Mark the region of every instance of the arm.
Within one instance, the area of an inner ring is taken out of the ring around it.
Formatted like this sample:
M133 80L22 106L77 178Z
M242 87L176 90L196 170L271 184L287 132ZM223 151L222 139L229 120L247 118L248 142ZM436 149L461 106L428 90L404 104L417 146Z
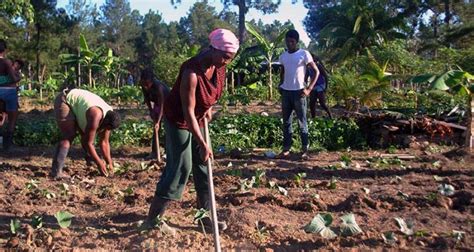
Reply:
M151 102L149 98L149 95L148 95L146 90L142 87L142 91L144 98L144 103L146 104L149 111L150 116L153 118L152 115L152 109Z
M212 113L213 115L212 109L212 105L208 110L206 114L206 117L209 123L212 119Z
M312 89L313 89L317 79L318 79L320 73L314 62L311 62L306 66L312 69L315 73L314 77L312 78L308 87L304 89L303 95L308 96L310 93Z
M280 74L280 79L279 88L280 88L284 81L284 73L285 75L284 67L285 66L281 65Z
M99 133L99 138L100 148L103 154L105 160L108 165L110 170L113 171L113 163L110 152L110 144L109 142L111 131L112 130L106 129Z
M86 113L87 123L85 131L81 138L82 145L86 148L87 151L98 166L101 171L106 175L106 168L104 162L100 158L97 153L94 146L94 141L102 116L102 110L97 107L91 107Z
M199 125L194 113L196 103L195 99L195 95L197 83L197 78L195 73L190 71L191 70L186 70L183 74L183 76L180 88L180 97L182 102L183 112L184 118L188 126L189 131L190 131L197 142L200 148L201 158L203 161L207 161L207 159L212 157L212 152L206 142L200 131Z
M162 85L165 85L160 83L158 91L158 100L160 108L160 110L157 115L155 123L157 125L154 127L158 127L159 130L161 119L162 119L164 107L165 97ZM157 104L154 105L157 106Z

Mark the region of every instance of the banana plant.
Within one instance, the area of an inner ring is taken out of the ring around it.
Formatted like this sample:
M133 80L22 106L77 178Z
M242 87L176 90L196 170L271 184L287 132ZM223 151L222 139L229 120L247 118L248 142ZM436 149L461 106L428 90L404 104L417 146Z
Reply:
M263 55L268 67L268 98L270 101L273 97L273 93L272 88L273 90L272 75L272 63L275 58L285 49L279 46L283 40L288 29L289 28L284 28L277 38L272 42L268 40L255 29L250 23L246 22L245 26L247 30L257 41L257 46L261 48L264 53Z
M461 69L455 70L449 70L439 75L429 74L422 75L412 78L412 82L417 83L426 83L430 84L430 89L446 91L451 93L463 95L467 98L467 105L468 109L467 113L468 117L468 123L466 133L465 145L468 147L470 152L473 153L474 138L473 140L474 130L474 123L473 119L474 107L474 101L473 97L474 91L474 76L471 74Z
M367 67L360 77L361 80L365 81L369 84L369 88L362 94L361 101L362 104L368 107L377 106L382 104L382 99L383 95L387 93L391 89L390 82L392 74L387 72L388 64L387 60L382 67L373 57L369 51L369 63Z
M108 51L104 61L102 58L104 58L102 52L106 50L104 47L100 47L94 50L89 48L86 38L81 33L80 38L79 54L62 54L59 56L63 64L79 65L83 65L87 69L88 75L88 83L90 87L95 86L95 82L92 73L93 69L101 69L111 65L109 54L111 56L112 52L110 48Z

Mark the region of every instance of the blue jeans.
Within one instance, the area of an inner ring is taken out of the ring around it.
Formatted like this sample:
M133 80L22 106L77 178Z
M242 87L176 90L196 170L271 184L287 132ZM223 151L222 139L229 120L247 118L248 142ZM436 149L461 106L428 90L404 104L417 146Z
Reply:
M0 87L0 100L3 100L5 104L5 111L8 112L14 112L18 110L18 96L17 91L15 87Z
M292 132L293 134L292 125L292 112L295 111L297 117L300 130L300 134L302 145L302 151L305 152L308 150L309 144L308 134L307 115L306 117L307 104L306 97L302 96L303 90L290 91L281 89L282 104L283 126L283 151L288 151L291 149L292 141Z

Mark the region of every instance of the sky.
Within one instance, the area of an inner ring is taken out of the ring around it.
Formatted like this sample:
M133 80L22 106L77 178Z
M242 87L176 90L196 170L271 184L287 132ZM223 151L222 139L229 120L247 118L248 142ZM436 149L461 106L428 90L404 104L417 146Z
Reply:
M295 26L295 28L300 34L300 39L306 46L309 44L310 40L303 27L303 20L309 10L304 8L302 1L298 1L294 4L291 4L291 0L283 0L277 12L272 14L264 15L261 12L251 9L246 16L247 20L255 19L256 20L261 19L265 24L273 23L274 20L278 20L283 23L288 20L292 21ZM166 22L175 21L179 21L180 18L187 15L189 8L197 1L191 0L182 0L180 5L176 8L171 5L170 0L130 0L131 8L139 10L142 15L146 14L150 9L161 13L165 21ZM215 7L217 12L219 12L224 8L220 0L208 0L208 4ZM65 8L68 4L70 0L58 0L57 7ZM106 1L104 0L89 0L99 7ZM231 10L238 12L237 6Z

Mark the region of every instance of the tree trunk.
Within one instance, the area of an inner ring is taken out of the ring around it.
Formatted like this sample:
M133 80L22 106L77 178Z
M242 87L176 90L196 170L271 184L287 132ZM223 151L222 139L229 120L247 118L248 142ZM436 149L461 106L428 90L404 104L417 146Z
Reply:
M90 87L94 86L93 85L92 80L92 70L90 67L88 70L88 82Z
M468 111L467 116L468 114L468 123L466 133L466 147L468 147L470 152L472 153L473 151L473 147L474 143L473 139L474 131L474 123L473 119L474 107L474 100L472 96L474 96L471 94L469 95L468 96L468 109L469 107Z
M75 86L80 87L81 85L81 66L80 59L81 57L80 48L78 48L78 54L77 71L77 85Z
M451 17L450 4L450 0L444 0L445 13L445 17L444 20L447 27L449 29Z
M268 71L269 75L268 87L269 89L269 95L268 100L271 101L273 97L272 86L273 88L272 79L272 65L271 67L272 62L270 61L268 65L269 69Z
M231 74L230 89L230 94L234 94L235 86L235 74L232 70Z
M247 11L246 2L245 0L240 0L238 1L239 15L239 39L241 44L243 44L246 38L245 19L245 15Z
M39 46L40 42L40 24L38 23L35 24L37 30L37 34L36 49L36 65L37 77L37 81L40 82L40 50Z

